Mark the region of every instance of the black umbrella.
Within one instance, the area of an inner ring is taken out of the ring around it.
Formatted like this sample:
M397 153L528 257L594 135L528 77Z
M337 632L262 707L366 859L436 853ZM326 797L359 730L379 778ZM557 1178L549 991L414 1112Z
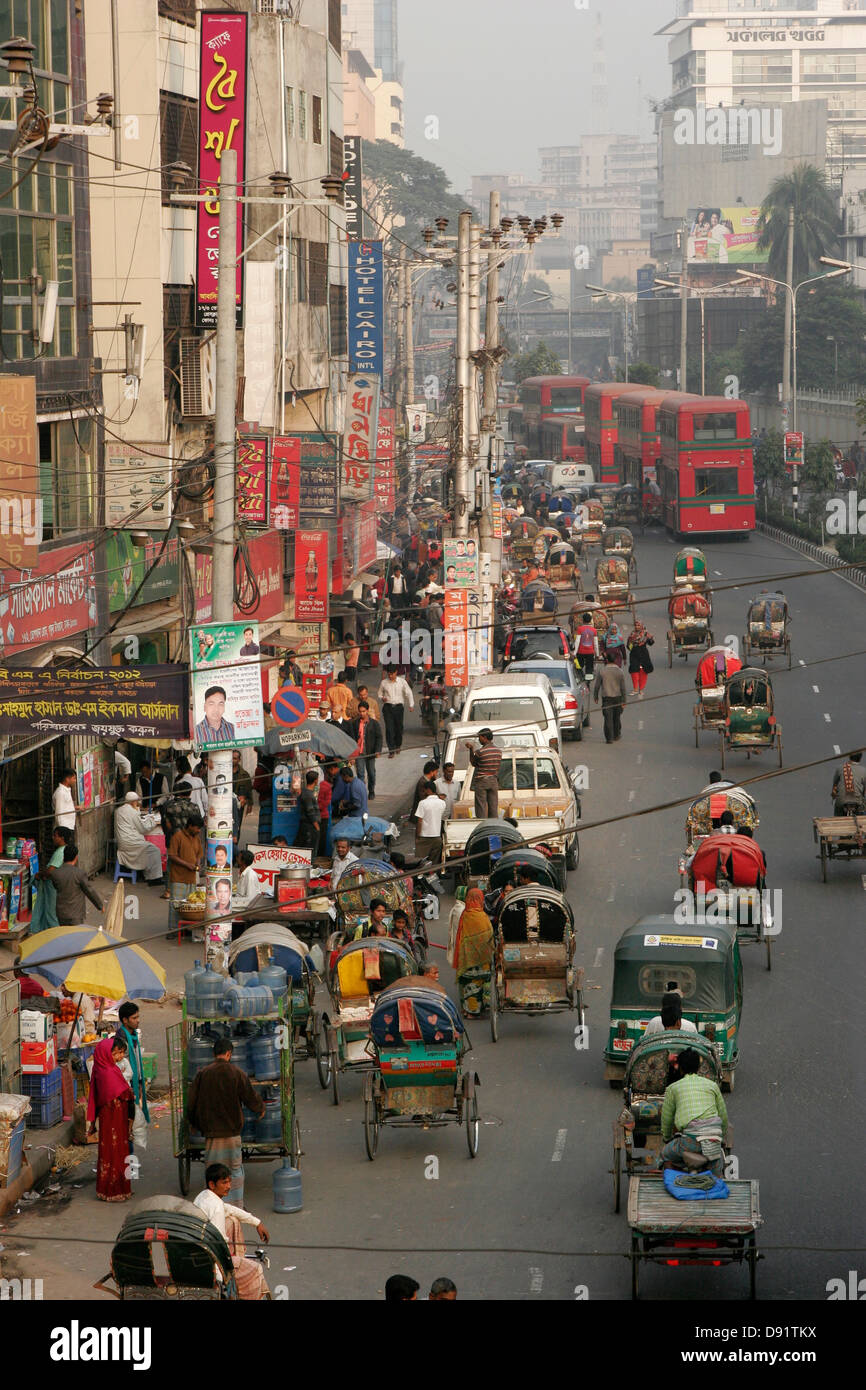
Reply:
M356 741L335 724L309 716L298 728L273 728L267 731L265 741L266 753L278 755L294 748L333 758L347 758L355 751Z

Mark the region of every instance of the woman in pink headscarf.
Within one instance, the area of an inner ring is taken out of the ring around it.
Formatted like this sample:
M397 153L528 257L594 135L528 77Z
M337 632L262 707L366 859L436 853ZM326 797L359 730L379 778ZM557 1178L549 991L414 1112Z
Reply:
M115 1036L103 1039L94 1050L87 1113L91 1134L95 1132L98 1119L97 1198L110 1202L125 1201L132 1195L127 1159L129 1155L132 1120L132 1092L118 1065L127 1052L125 1041Z

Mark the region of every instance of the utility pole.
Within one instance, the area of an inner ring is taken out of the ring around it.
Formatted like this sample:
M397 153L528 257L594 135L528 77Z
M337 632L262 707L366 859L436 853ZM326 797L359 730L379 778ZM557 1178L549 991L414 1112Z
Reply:
M471 499L474 505L475 499L477 472L480 455L480 416L479 377L476 354L480 351L481 343L480 292L481 268L480 231L473 227L470 232L470 356L476 359L469 364L469 452Z
M397 273L397 331L396 354L395 389L396 405L401 412L408 403L406 392L406 356L405 313L406 289L408 279L407 252L406 247L401 247ZM398 426L405 421L405 413L402 420L398 417Z
M411 271L407 262L404 268L404 277L405 309L404 326L405 358L406 370L405 403L407 408L412 406L415 401L414 331L412 282ZM408 255L406 248L402 248L404 257Z
M458 410L458 423L455 464L455 506L454 533L456 537L467 537L469 507L468 480L470 420L470 285L470 249L472 212L463 210L458 218L456 379Z
M231 623L234 618L234 577L236 450L237 340L236 318L237 248L237 151L225 149L221 160L216 345L216 392L214 422L214 468L212 622ZM218 835L217 823L233 805L233 756L231 748L221 747L208 756L208 835L209 849L208 862L214 862L217 842L228 848L227 877L231 878L232 858L231 836ZM219 964L227 957L218 944L212 951L209 943L207 954ZM225 940L230 933L230 924L222 921L215 930ZM219 911L209 890L208 912Z
M498 307L500 251L495 244L493 249L488 255L485 325L485 347L487 354L483 375L482 431L493 437L496 433L497 386L499 371L497 363L490 355L499 345L499 311ZM493 230L499 226L501 197L499 191L492 191L489 197L489 226Z
M794 208L792 204L788 211L788 230L786 272L786 287L784 329L782 399L782 425L783 433L789 430L792 394L791 387L792 336L793 320L793 294ZM794 509L796 514L796 500Z
M683 392L688 391L687 380L687 340L688 318L688 222L684 219L682 231L682 264L680 342L680 376L679 389Z

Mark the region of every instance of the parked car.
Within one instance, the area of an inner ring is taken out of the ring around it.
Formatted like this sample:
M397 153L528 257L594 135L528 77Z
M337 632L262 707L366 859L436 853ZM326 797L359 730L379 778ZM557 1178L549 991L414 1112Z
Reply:
M509 666L509 674L527 673L545 675L553 687L560 727L563 737L581 741L583 728L589 725L590 719L591 698L589 687L583 676L578 674L572 661L567 659L559 660L539 656L516 661Z
M530 659L540 653L556 658L568 659L571 655L571 648L568 634L561 626L537 624L516 626L507 634L503 656L503 671L507 670L513 661Z
M560 745L560 732L553 686L546 676L538 674L513 675L507 673L480 677L471 683L461 713L462 722L491 727L495 724L521 727L535 723L541 728L548 746L558 749Z

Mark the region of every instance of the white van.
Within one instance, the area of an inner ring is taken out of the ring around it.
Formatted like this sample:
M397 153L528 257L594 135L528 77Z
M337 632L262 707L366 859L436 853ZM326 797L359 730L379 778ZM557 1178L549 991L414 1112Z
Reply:
M584 484L593 484L595 480L593 468L589 464L571 461L566 462L554 463L549 466L548 478L551 489L554 493L564 490L572 489Z
M522 727L528 724L537 724L542 731L545 744L558 750L561 746L560 732L556 709L555 692L548 678L540 674L510 675L505 673L480 677L474 680L467 694L461 713L461 722L493 727L497 725L502 733L502 726Z

